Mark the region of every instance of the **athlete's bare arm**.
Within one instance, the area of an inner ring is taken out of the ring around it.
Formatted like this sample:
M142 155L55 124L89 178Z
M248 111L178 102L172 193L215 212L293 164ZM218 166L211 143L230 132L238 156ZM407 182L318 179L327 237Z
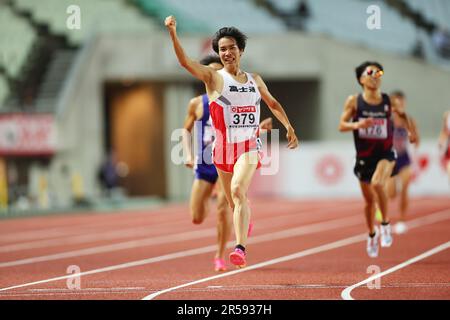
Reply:
M414 143L416 147L418 147L420 143L420 137L418 127L416 121L412 118L410 118L410 120L412 127L413 134L414 134L416 138Z
M444 115L443 119L443 123L439 137L439 139L438 143L440 148L442 149L446 146L448 138L448 133L446 128L447 124L447 117L450 116L450 112L445 112Z
M347 99L344 105L344 109L341 115L340 120L339 127L339 131L342 132L357 130L361 128L367 128L373 126L373 118L366 118L361 120L357 122L353 122L351 121L355 114L356 113L357 95L350 95Z
M269 131L272 130L273 126L273 121L271 117L269 117L261 121L259 126L260 130L265 130Z
M195 77L205 83L206 88L209 95L216 91L221 92L221 87L219 91L218 87L222 78L220 76L214 68L204 65L188 57L185 53L178 38L176 30L176 20L174 16L168 16L165 20L165 25L169 32L177 58L181 66L183 67Z
M288 118L283 108L279 102L272 96L262 78L257 74L253 74L253 78L254 78L256 82L262 98L266 104L267 104L271 111L275 116L285 127L287 131L288 148L293 149L297 147L299 143L298 144L298 139L292 126L290 123Z
M189 168L193 168L194 162L191 140L191 133L194 126L195 121L196 121L201 117L199 107L201 104L202 100L201 96L198 96L192 99L191 99L188 105L188 109L186 117L184 123L184 128L182 138L183 151L186 156L185 165Z
M405 126L409 133L409 141L412 143L416 143L417 137L417 136L410 118L406 113L403 107L399 104L398 100L392 97L390 97L392 107L392 111L396 113L398 115L405 125Z

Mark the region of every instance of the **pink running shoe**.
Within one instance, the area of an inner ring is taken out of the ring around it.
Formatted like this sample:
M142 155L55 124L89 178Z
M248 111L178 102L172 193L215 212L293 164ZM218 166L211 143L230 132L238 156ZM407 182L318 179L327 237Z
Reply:
M253 224L251 221L249 224L248 230L247 237L250 237L251 234L253 229Z
M235 265L239 268L242 268L246 266L246 257L245 252L240 249L236 248L230 255L229 258L231 263Z
M222 271L226 271L225 260L221 258L215 258L214 261L215 271L218 272Z

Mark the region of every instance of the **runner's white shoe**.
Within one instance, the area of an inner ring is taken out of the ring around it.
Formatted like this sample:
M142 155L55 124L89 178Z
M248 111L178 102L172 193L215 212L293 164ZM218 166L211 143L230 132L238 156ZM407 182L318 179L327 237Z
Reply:
M392 244L393 240L392 235L390 223L386 225L381 225L380 237L381 247L390 247Z
M407 223L405 223L401 221L397 223L394 228L396 234L403 234L407 232L408 228L406 224Z
M378 255L378 251L379 249L378 244L379 232L377 227L375 227L375 236L372 237L368 236L367 241L367 252L370 258L376 258Z

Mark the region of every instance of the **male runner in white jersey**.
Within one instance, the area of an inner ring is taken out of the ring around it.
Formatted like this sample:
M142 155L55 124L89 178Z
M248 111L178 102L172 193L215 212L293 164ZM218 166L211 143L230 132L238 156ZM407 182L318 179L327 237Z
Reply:
M376 200L377 198L382 216L381 231L381 247L389 247L392 243L392 238L387 209L388 209L386 189L387 180L394 174L396 156L393 146L393 128L392 113L397 113L404 123L409 132L411 127L409 119L398 103L380 90L381 78L384 73L383 67L378 62L364 62L356 68L356 79L363 89L363 94L352 95L347 98L340 120L339 128L340 132L353 131L355 146L357 152L354 172L360 182L360 186L365 202L365 213L369 234L367 241L367 254L373 258L378 256L378 241L379 233L374 224L374 217ZM415 142L415 137L410 133L410 142Z
M214 135L212 131L208 99L207 94L196 97L190 100L187 115L184 122L183 143L183 150L186 157L185 166L195 171L195 178L191 189L190 206L191 217L194 224L201 224L204 220L208 212L209 202L218 178L217 172L215 167L212 163L211 154L211 149L214 139ZM224 257L226 244L229 238L231 227L231 222L226 198L224 193L219 186L217 193L217 238L218 246L214 261L214 267L215 271L226 271L226 266ZM202 64L218 70L223 68L219 57L210 55L201 60ZM195 134L194 138L197 143L197 151L195 157L192 149L191 138L191 133L195 124L196 126Z
M264 100L272 112L285 127L287 131L288 148L293 149L298 146L298 140L282 106L270 93L260 75L246 73L240 69L240 58L244 51L247 37L235 28L222 28L215 35L213 41L213 49L218 53L225 69L218 71L201 64L189 58L184 51L176 34L176 19L171 15L165 20L179 63L195 77L204 82L210 103L211 116L216 134L214 149L213 161L216 166L222 186L226 194L227 199L234 213L234 225L237 244L234 251L230 254L230 262L238 267L246 266L246 256L245 249L249 224L250 210L247 199L247 191L259 163L258 143L260 106L260 98Z
M213 193L214 188L217 187L217 234L218 248L214 260L214 267L215 271L226 271L226 266L224 256L225 247L228 240L231 227L231 221L228 208L227 200L221 186L216 184L218 177L217 171L212 161L212 145L214 141L214 133L211 125L211 121L209 109L209 103L207 95L203 94L190 100L187 113L184 124L183 141L183 150L186 157L185 166L191 169L194 169L195 177L192 187L190 201L190 211L193 224L201 224L204 220L208 212L209 201ZM209 55L202 59L200 63L218 70L224 68L218 55ZM269 131L272 127L272 119L268 118L260 123L260 129ZM197 147L195 157L191 142L191 134L195 125L194 137ZM252 231L250 225L248 235Z

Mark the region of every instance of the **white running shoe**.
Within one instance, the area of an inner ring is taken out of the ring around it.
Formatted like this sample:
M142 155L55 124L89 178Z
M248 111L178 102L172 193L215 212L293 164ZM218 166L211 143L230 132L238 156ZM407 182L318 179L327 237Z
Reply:
M394 228L396 234L403 234L407 232L408 228L406 224L407 223L405 223L401 221L397 223Z
M393 240L392 235L391 228L390 224L386 225L381 225L381 230L380 234L381 240L381 247L390 247L392 244Z
M379 232L376 226L375 229L375 236L373 237L368 236L367 241L367 252L370 258L376 258L378 255L378 251L379 249L378 244Z

